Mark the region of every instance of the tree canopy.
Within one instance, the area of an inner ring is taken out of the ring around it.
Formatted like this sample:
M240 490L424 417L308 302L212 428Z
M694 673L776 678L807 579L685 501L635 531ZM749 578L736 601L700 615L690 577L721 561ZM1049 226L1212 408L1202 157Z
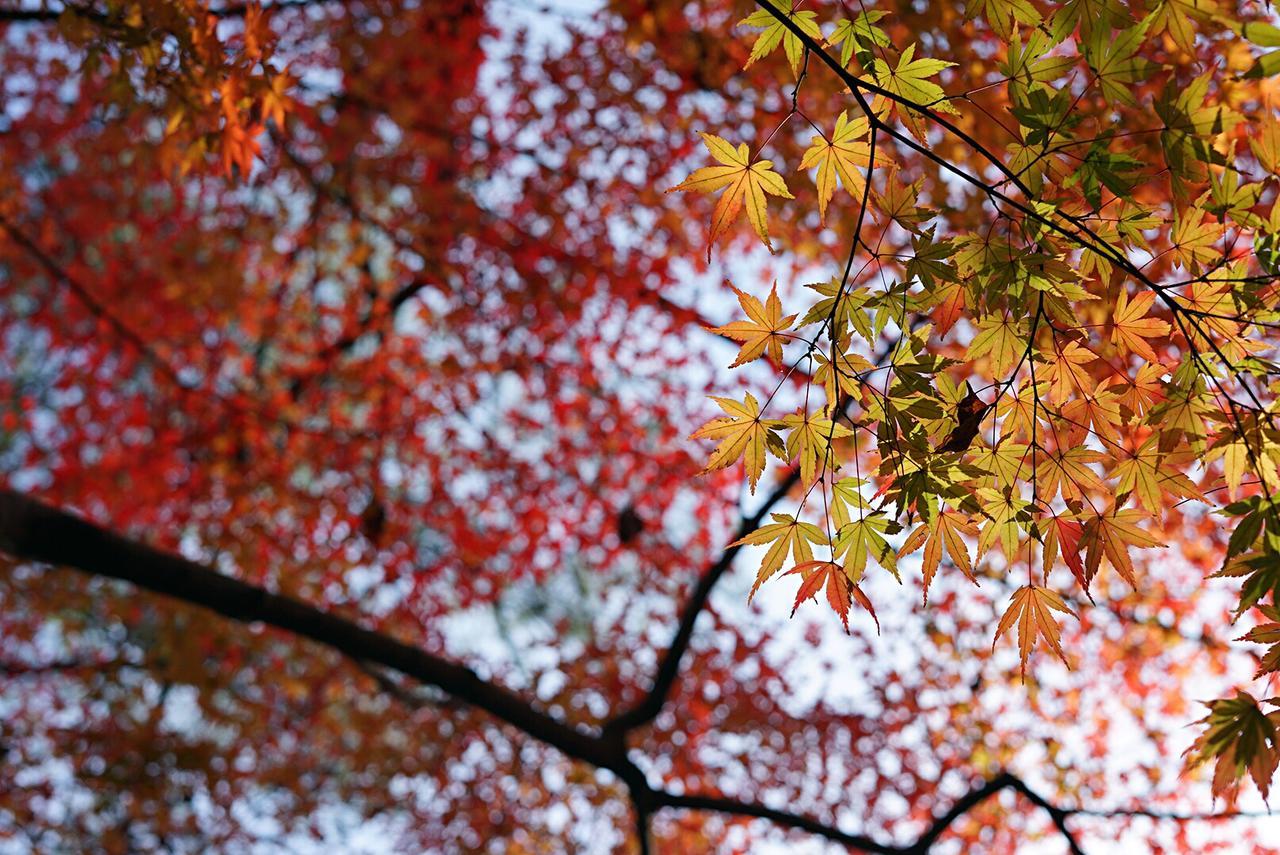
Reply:
M613 0L578 6L507 0L30 1L0 7L0 709L0 835L18 851L214 851L753 852L803 844L819 851L1095 851L1116 841L1157 851L1275 851L1276 825L1262 813L1280 761L1280 287L1280 28L1267 3L1222 0L855 2Z

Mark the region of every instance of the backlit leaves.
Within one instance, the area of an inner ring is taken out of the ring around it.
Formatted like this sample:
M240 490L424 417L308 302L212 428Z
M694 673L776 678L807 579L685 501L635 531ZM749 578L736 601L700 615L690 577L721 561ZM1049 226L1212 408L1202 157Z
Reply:
M710 243L714 243L720 235L724 234L745 207L748 220L766 246L772 250L767 228L766 195L793 198L781 176L772 170L772 162L768 160L751 161L746 144L739 144L736 149L730 143L715 135L703 133L702 137L710 153L721 166L702 167L670 191L691 191L703 193L722 192L712 216Z
M1123 351L1133 352L1152 363L1157 363L1161 360L1147 340L1167 335L1171 326L1165 321L1147 316L1156 296L1150 291L1140 293L1130 301L1126 292L1120 291L1112 321L1111 340Z
M797 460L800 468L802 482L806 484L812 483L821 465L824 469L833 440L852 436L852 430L829 419L816 417L811 413L801 412L785 416L780 420L779 428L788 431L786 439L786 455L789 460Z
M957 64L949 61L926 58L915 59L915 44L911 44L903 51L894 67L882 59L874 59L871 71L877 83L888 91L916 105L925 106L933 105L945 98L945 94L940 85L930 79L948 67L952 67Z
M748 68L782 44L793 75L799 76L804 49L800 39L768 10L762 8L741 21L737 25L762 29L754 44L750 55L744 67ZM791 0L777 0L773 5L790 19L807 35L820 42L823 35L816 22L816 13L808 10L794 12Z
M727 415L710 421L694 432L691 438L706 438L720 441L718 447L713 451L703 471L708 472L730 466L744 459L752 493L765 467L767 446L771 439L777 440L776 434L772 434L772 424L760 418L760 409L757 399L750 393L746 393L742 404L732 399L719 397L713 398Z
M922 567L924 578L924 596L926 604L930 586L943 558L944 550L954 564L969 578L973 578L973 565L965 538L977 537L978 529L962 512L945 510L935 515L931 523L921 525L907 540L900 555L913 551L923 542Z
M713 329L713 331L741 343L742 347L731 367L736 367L766 355L776 363L782 363L784 345L787 339L785 331L790 329L795 319L795 315L783 316L775 284L764 304L757 298L735 288L739 303L749 319L742 321L736 321Z
M769 545L763 558L750 596L754 596L760 585L782 568L790 555L798 565L813 561L812 545L827 544L826 536L816 525L798 520L787 514L772 514L773 522L730 544L730 548L745 545Z
M834 194L837 176L845 188L857 199L861 199L866 182L859 169L870 165L870 146L861 140L868 134L869 124L865 117L849 120L846 112L842 111L837 118L835 129L829 140L821 135L815 135L800 164L801 169L812 169L816 167L815 182L817 187L821 220L825 222L828 203Z
M856 582L861 579L869 560L873 561L898 576L895 551L886 540L886 535L900 531L900 526L880 512L859 515L840 527L834 546L834 555L844 558L850 579Z
M996 630L996 641L1017 623L1018 646L1022 671L1025 675L1026 664L1037 639L1042 639L1065 664L1066 658L1061 646L1060 631L1054 611L1076 616L1058 594L1044 587L1027 585L1016 591Z
M1239 610L1272 609L1280 588L1280 528L1261 499L1280 478L1280 366L1273 335L1280 322L1280 206L1271 202L1280 158L1280 124L1252 103L1269 103L1255 77L1272 69L1238 39L1280 47L1280 28L1211 0L1163 0L1140 8L1115 0L1078 0L1050 6L1017 0L975 0L964 3L964 38L980 38L989 54L920 56L950 42L902 34L892 9L803 25L807 34L824 27L848 74L831 80L846 98L829 116L806 93L823 66L803 62L799 41L786 49L793 76L782 93L793 107L760 138L800 156L794 172L812 174L820 232L805 211L786 211L798 259L828 266L803 304L786 311L770 302L737 332L744 345L737 364L767 353L776 363L794 316L802 317L786 377L807 373L808 389L767 425L756 447L795 467L805 492L788 531L770 526L764 580L792 553L803 567L802 601L823 591L843 620L869 564L895 573L908 555L920 558L927 606L945 561L971 579L1028 573L997 628L997 639L1017 626L1023 669L1037 640L1064 658L1055 612L1071 613L1049 582L1062 579L1092 601L1095 576L1107 565L1142 596L1145 572L1161 568L1143 554L1189 535L1206 506L1231 502L1234 529L1200 529L1183 556L1212 570L1240 585ZM762 29L748 65L786 41L776 19L757 13L745 22ZM806 563L795 544L802 515L830 540ZM837 224L831 203L840 185L853 197L853 215ZM1273 648L1274 619L1246 637ZM765 241L762 190L754 226ZM750 165L743 148L734 163L739 173Z
M795 600L792 611L793 616L801 603L818 595L820 591L825 591L827 603L840 618L847 633L848 619L851 603L856 602L874 618L878 629L878 620L870 601L851 579L842 565L829 561L814 561L798 565L787 574L800 574L803 579Z
M1186 751L1187 765L1192 769L1210 762L1214 763L1213 796L1226 799L1229 804L1234 803L1240 780L1246 773L1250 776L1265 799L1280 760L1280 698L1273 698L1259 703L1251 694L1241 691L1233 698L1208 702L1210 714L1199 722L1207 727ZM1263 709L1264 704L1272 708L1269 712Z

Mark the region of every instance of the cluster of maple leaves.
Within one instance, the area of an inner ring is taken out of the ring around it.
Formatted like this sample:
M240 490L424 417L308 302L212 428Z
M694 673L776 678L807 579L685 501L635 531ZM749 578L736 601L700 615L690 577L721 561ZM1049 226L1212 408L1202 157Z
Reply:
M1237 76L1213 68L1185 81L1178 67L1149 59L1152 46L1195 55L1198 34L1280 45L1280 30L1265 21L1242 21L1217 4L1162 2L1139 17L1121 3L1069 3L1044 16L1030 3L967 4L968 17L982 16L1007 49L988 80L951 73L949 94L938 78L958 63L919 56L917 43L894 48L876 10L820 22L817 12L766 1L739 25L761 29L746 66L782 47L792 75L791 110L764 138L763 148L791 122L816 131L796 168L815 184L819 225L831 224L837 181L849 195L832 276L803 316L785 313L775 287L765 302L735 289L747 319L714 330L742 344L733 367L766 357L788 373L805 372L815 391L796 412L772 419L758 398L714 398L724 412L692 435L717 441L707 472L743 461L753 493L771 456L795 467L805 491L798 507L737 542L766 547L755 587L784 569L803 578L794 605L822 594L847 627L853 602L874 613L859 584L872 563L900 578L900 560L922 547L925 596L945 554L974 583L979 564L1000 575L1026 574L995 631L996 640L1015 627L1023 671L1037 637L1064 660L1057 614L1076 615L1050 582L1060 560L1084 596L1105 565L1135 589L1143 584L1132 553L1166 545L1158 529L1168 506L1196 502L1236 522L1219 576L1245 577L1236 615L1257 607L1267 621L1244 637L1271 646L1259 662L1258 679L1280 671L1280 522L1273 496L1280 490L1280 364L1273 362L1280 307L1271 247L1280 235L1276 153L1280 129L1269 94L1244 96L1236 82L1269 76L1268 54ZM1192 764L1216 758L1215 792L1230 793L1246 769L1264 795L1280 760L1280 698L1260 704L1245 693L1213 704L1207 731L1189 751ZM711 218L710 243L724 236L741 212L768 249L767 198L795 199L783 175L758 150L704 133L705 146L718 165L699 168L672 190L721 194ZM1006 90L1006 151L990 150L953 121L973 88ZM1091 99L1138 109L1135 86L1163 78L1146 127L1116 127L1086 108ZM827 125L803 98L806 77L822 72L838 76L852 105ZM957 186L982 201L988 221L958 227L943 210ZM946 138L977 151L985 169L951 165L936 153ZM1170 185L1164 202L1141 192L1155 181ZM935 175L913 177L921 159L942 167ZM1158 139L1160 161L1152 167L1150 139ZM899 544L889 542L919 520Z

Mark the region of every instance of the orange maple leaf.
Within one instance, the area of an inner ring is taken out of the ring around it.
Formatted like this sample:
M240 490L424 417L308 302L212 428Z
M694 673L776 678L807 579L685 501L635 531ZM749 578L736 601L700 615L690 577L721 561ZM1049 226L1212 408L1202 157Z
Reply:
M1167 335L1170 330L1170 324L1160 319L1146 317L1155 297L1154 292L1148 291L1139 294L1130 301L1126 292L1121 290L1113 318L1111 339L1113 343L1124 351L1132 352L1153 363L1161 362L1147 339Z
M1061 647L1058 623L1052 614L1054 610L1076 616L1057 593L1041 586L1027 585L1015 592L1011 603L1000 621L993 644L993 648L1005 632L1017 621L1021 667L1024 678L1026 665L1037 635L1044 638L1056 655L1066 664L1066 659Z
M790 328L797 316L793 314L783 317L781 303L776 293L776 282L767 300L764 304L757 298L742 291L730 284L749 320L735 321L710 330L743 344L735 360L729 367L733 368L754 360L765 353L776 363L781 364L783 357L783 345L788 337L783 333Z

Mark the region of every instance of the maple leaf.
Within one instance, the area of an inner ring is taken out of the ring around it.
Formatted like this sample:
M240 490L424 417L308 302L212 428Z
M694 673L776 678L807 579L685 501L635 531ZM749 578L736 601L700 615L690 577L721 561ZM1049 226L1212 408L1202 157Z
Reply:
M849 578L855 583L862 578L869 556L901 581L896 565L896 554L885 538L885 534L891 534L900 530L900 526L881 512L873 512L852 520L840 527L833 548L836 557L846 556Z
M707 133L701 133L705 145L720 166L704 167L695 171L683 182L666 192L689 191L708 193L723 190L712 216L710 243L714 243L719 236L727 231L745 206L749 221L764 244L772 251L772 245L767 232L766 193L788 199L794 199L781 176L772 169L772 161L762 160L751 162L748 148L744 142L736 148L720 137ZM708 261L712 252L708 246Z
M1044 379L1050 383L1049 400L1055 405L1060 405L1074 393L1092 389L1094 382L1090 374L1083 366L1088 365L1097 360L1096 354L1074 341L1068 342L1065 347L1057 348L1055 340L1054 357L1044 371Z
M1068 0L1057 7L1052 19L1051 31L1053 43L1060 42L1078 27L1082 36L1087 39L1099 32L1107 34L1114 28L1122 28L1132 20L1123 0Z
M747 321L736 321L710 330L739 342L742 346L735 360L729 367L737 367L754 360L766 353L776 364L781 364L783 357L783 345L788 337L782 333L791 328L797 315L782 316L781 303L777 295L775 283L766 302L762 304L760 300L730 285L748 317Z
M1065 664L1066 658L1060 644L1060 631L1053 611L1076 615L1057 593L1040 586L1028 585L1020 588L1015 592L1010 605L1000 620L993 643L993 651L1000 638L1017 622L1018 626L1018 640L1022 674L1025 678L1026 664L1037 637L1043 638L1053 651Z
M767 447L772 443L781 444L781 440L773 431L775 425L772 421L759 419L760 412L757 399L748 391L743 403L727 398L711 396L728 416L711 420L694 432L690 438L708 438L720 441L702 472L706 473L731 466L741 458L745 461L751 492L754 493L759 478L765 467Z
M1195 20L1208 20L1218 14L1217 4L1212 0L1161 0L1153 11L1152 31L1158 33L1166 30L1181 49L1192 54L1195 48Z
M965 355L966 359L974 360L986 355L990 361L993 373L998 376L1002 375L1012 368L1026 348L1026 333L1020 320L1010 315L985 318L979 322L979 331L973 338Z
M1002 437L994 447L981 442L975 449L972 463L976 467L991 474L997 484L1003 487L1011 487L1026 474L1029 467L1028 453L1029 445L1012 442Z
M1100 477L1089 465L1107 459L1108 454L1078 445L1045 454L1036 469L1036 480L1040 497L1047 501L1060 492L1064 500L1070 501L1082 498L1082 492L1100 492L1103 488Z
M927 208L923 208L918 205L918 198L921 184L919 180L909 183L899 180L896 170L890 170L884 181L884 192L875 191L875 198L878 208L902 227L914 233L919 233L921 224L934 216L935 212Z
M1137 588L1135 569L1129 554L1129 547L1143 548L1158 547L1163 549L1166 545L1137 525L1146 516L1138 509L1121 509L1117 506L1112 508L1110 512L1096 514L1086 522L1082 540L1087 549L1085 565L1085 578L1088 583L1095 577L1104 555L1130 586Z
M1093 144L1080 162L1077 168L1063 184L1069 187L1079 185L1083 196L1096 212L1102 207L1102 187L1107 189L1121 199L1132 191L1140 179L1141 160L1126 152L1112 152L1105 141L1099 140Z
M870 601L851 579L842 565L831 561L811 561L796 566L785 575L798 574L803 578L791 613L793 618L800 604L814 597L825 585L828 604L841 618L845 631L849 631L848 618L851 602L856 602L873 617L879 633L878 619Z
M1170 237L1173 247L1172 255L1177 263L1189 270L1198 271L1203 264L1209 264L1219 257L1219 252L1213 248L1220 236L1220 228L1209 222L1202 222L1203 212L1198 209L1193 209L1185 215L1176 218Z
M749 67L766 56L782 44L793 74L798 79L805 46L798 37L768 9L761 9L738 22L738 26L743 26L762 29L743 68ZM792 21L807 35L819 42L824 38L816 21L816 13L812 11L793 11L792 0L770 0L776 9Z
M1041 22L1041 15L1028 0L970 0L966 3L965 20L973 20L981 14L996 35L1009 42L1018 23L1033 28Z
M845 19L838 20L834 29L827 41L830 46L841 45L840 63L843 68L848 66L856 51L861 47L864 51L873 47L883 48L890 46L891 40L885 31L875 24L888 15L886 10L868 10L859 13L853 20Z
M1134 353L1152 363L1159 363L1159 358L1146 339L1167 335L1171 329L1168 323L1159 319L1146 317L1155 297L1154 292L1146 291L1139 294L1130 301L1126 291L1120 290L1112 320L1111 341L1123 350Z
M1238 639L1258 644L1271 645L1260 658L1255 680L1268 674L1280 672L1280 606L1258 606L1259 610L1269 619L1269 623L1262 623L1252 629Z
M1210 714L1198 722L1208 726L1184 753L1189 771L1211 761L1215 761L1212 789L1215 798L1222 797L1230 804L1235 802L1240 780L1246 773L1250 775L1264 798L1268 795L1270 782L1280 760L1280 698L1273 698L1263 702L1277 708L1268 713L1263 711L1258 701L1247 692L1237 691L1235 698L1207 702Z
M1150 412L1152 406L1164 400L1163 389L1164 385L1162 377L1165 372L1164 367L1157 363L1144 363L1139 368L1135 377L1122 376L1112 384L1111 389L1124 388L1124 392L1119 395L1118 402L1126 412L1126 420L1140 418Z
M1044 395L1044 383L1039 383L1034 386L1028 383L1021 386L1015 394L1006 394L1000 397L996 410L997 416L1003 420L1001 424L1001 436L1009 439L1030 438L1033 424L1041 414L1041 406L1036 402L1037 395Z
M945 336L948 332L963 315L966 303L966 292L962 283L958 282L946 283L936 290L937 304L931 316L938 328L939 337Z
M886 60L877 57L873 62L871 72L877 84L887 91L899 96L915 106L927 107L944 101L946 97L942 87L928 79L956 63L942 60L926 58L914 59L916 45L912 43L901 54L896 67L891 68Z
M1165 462L1166 455L1160 451L1159 435L1152 435L1143 442L1139 449L1120 461L1111 474L1116 480L1116 490L1121 494L1134 493L1143 507L1153 515L1163 511L1163 494L1167 492L1176 497L1205 498L1185 474Z
M1262 514L1255 512L1249 514L1238 524L1228 548L1228 559L1223 568L1212 575L1212 577L1245 577L1236 611L1237 618L1256 605L1269 594L1273 602L1280 601L1280 554L1272 551L1242 555L1232 558L1250 547L1261 532L1264 518Z
M798 520L787 514L774 513L770 516L775 521L731 543L727 548L745 545L769 545L748 598L749 603L761 585L782 567L790 554L798 565L813 561L812 544L827 544L827 537L816 525Z
M909 535L898 554L899 559L923 545L922 562L924 603L927 604L929 589L940 565L944 550L949 554L953 563L972 581L976 582L971 558L963 536L974 537L978 536L978 528L965 513L951 510L945 510L936 514L931 522L921 525Z
M786 439L786 450L788 459L799 459L802 483L811 484L816 476L819 462L827 458L832 440L852 436L852 430L829 419L815 417L811 412L800 412L784 416L780 421L782 427L790 431Z
M1239 225L1255 228L1261 224L1261 219L1250 210L1257 205L1264 186L1258 183L1241 183L1239 174L1235 170L1227 169L1220 173L1216 172L1210 173L1210 189L1197 200L1197 204L1220 218L1229 218Z
M869 121L863 116L849 122L846 112L842 111L838 116L834 132L829 139L821 135L813 135L810 147L804 152L800 166L803 171L817 167L815 178L819 201L820 221L824 223L828 204L835 192L837 175L848 192L860 199L863 193L866 181L859 169L870 165L870 145L860 139L868 133Z
M1011 559L1017 555L1020 532L1029 527L1032 521L1030 510L1032 505L1009 487L999 490L988 487L980 487L976 493L983 512L988 518L979 538L978 547L980 554L987 552L999 537L1005 556Z
M1154 63L1138 55L1150 22L1149 18L1142 23L1114 35L1107 26L1095 28L1083 44L1083 53L1093 70L1105 96L1117 102L1131 106L1137 106L1133 85L1149 76L1157 68Z
M1043 543L1042 555L1043 565L1043 575L1047 578L1058 556L1060 556L1092 603L1092 596L1089 591L1090 578L1085 569L1080 552L1084 528L1079 521L1059 515L1052 515L1042 531Z
M1262 120L1259 134L1249 139L1250 147L1262 168L1273 175L1280 171L1280 122L1268 113Z

